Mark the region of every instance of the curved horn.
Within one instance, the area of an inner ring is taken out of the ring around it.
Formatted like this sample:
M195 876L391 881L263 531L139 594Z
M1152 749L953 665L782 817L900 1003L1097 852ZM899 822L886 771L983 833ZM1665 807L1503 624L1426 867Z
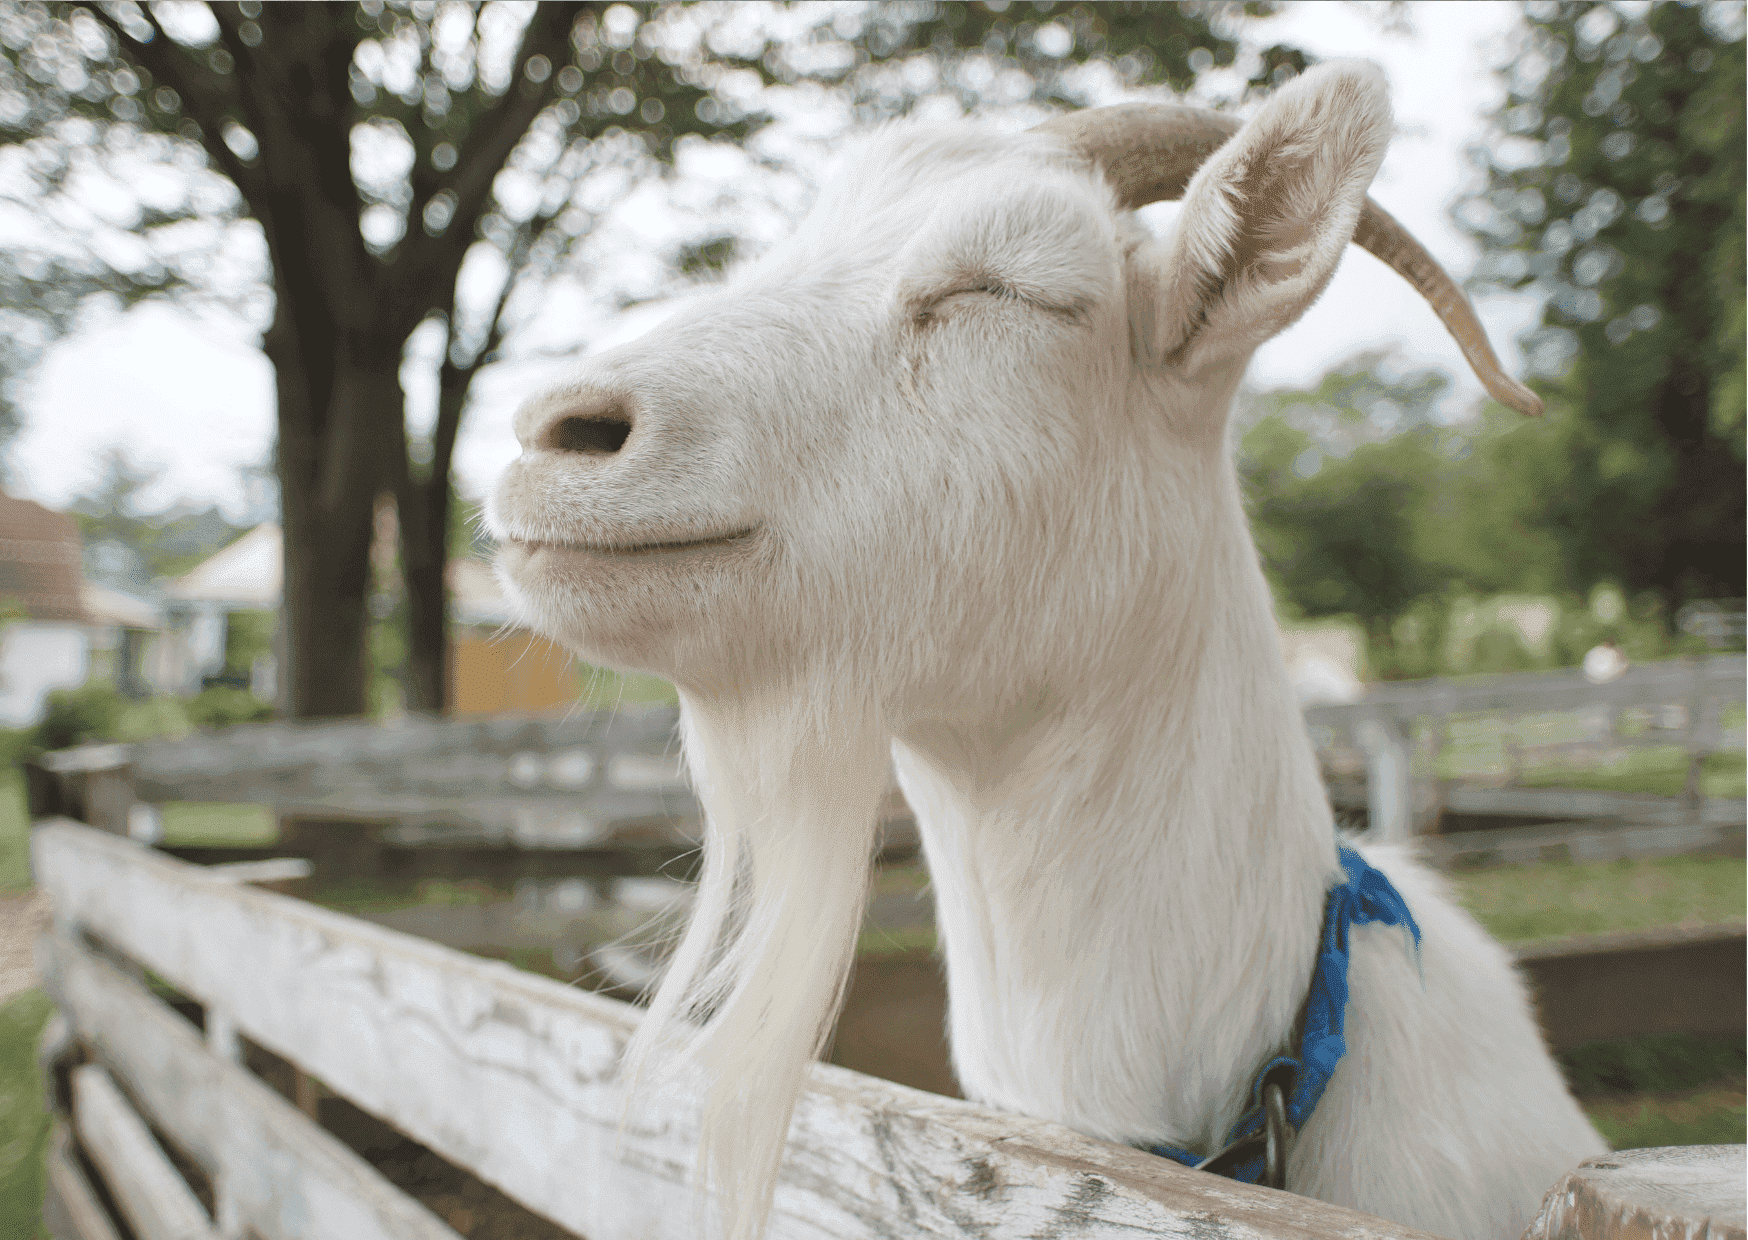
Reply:
M1065 114L1037 126L1037 131L1055 136L1103 169L1125 210L1155 202L1180 199L1197 169L1241 127L1241 120L1227 115L1181 105L1159 104L1122 104ZM1391 267L1423 295L1457 343L1478 379L1493 398L1525 415L1539 416L1544 408L1539 397L1503 370L1469 301L1459 285L1397 220L1367 197L1352 240Z

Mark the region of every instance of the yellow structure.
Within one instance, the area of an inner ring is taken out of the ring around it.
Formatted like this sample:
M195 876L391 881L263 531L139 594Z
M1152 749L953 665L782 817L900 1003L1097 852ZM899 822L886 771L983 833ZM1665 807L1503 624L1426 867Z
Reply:
M566 708L576 704L577 683L571 654L542 637L527 630L457 624L452 631L450 711L457 716L549 711Z
M451 645L449 712L457 716L550 711L568 709L577 703L578 681L574 656L545 638L508 622L512 613L489 564L477 560L455 559L447 565L447 583L450 595Z

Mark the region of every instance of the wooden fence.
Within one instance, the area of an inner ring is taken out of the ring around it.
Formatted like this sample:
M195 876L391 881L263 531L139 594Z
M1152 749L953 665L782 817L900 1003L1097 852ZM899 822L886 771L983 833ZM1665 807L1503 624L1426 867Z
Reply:
M254 1233L264 1240L424 1240L458 1235L239 1063L240 1038L257 1044L572 1234L591 1239L698 1236L691 1186L699 1098L682 1086L630 1111L615 1063L638 1014L629 1006L235 881L81 824L56 819L37 826L32 851L39 882L53 897L55 925L41 944L39 966L66 1026L46 1050L70 1092L71 1128L84 1159L71 1155L65 1124L55 1135L54 1216L87 1219L68 1235L102 1237L104 1210L82 1167L88 1162L140 1240ZM800 1104L770 1234L780 1238L1102 1236L1417 1240L1424 1234L1355 1212L1182 1169L1149 1155L1089 1139L1056 1125L998 1113L820 1064ZM128 961L199 1003L204 1032L156 996ZM153 1132L159 1133L213 1185L210 1215L198 1202Z
M1713 838L1706 824L1733 830L1741 826L1740 804L1709 806L1701 795L1701 764L1713 753L1742 751L1742 733L1724 726L1726 708L1744 701L1747 665L1741 655L1633 666L1615 681L1594 685L1576 670L1375 685L1355 704L1310 707L1305 714L1315 744L1337 775L1363 766L1364 787L1331 788L1337 803L1364 804L1371 829L1391 839L1427 832L1445 811L1520 819L1576 818L1641 820L1648 826L1688 829L1670 836L1679 846ZM1521 787L1524 768L1554 762L1593 766L1646 747L1679 747L1686 756L1685 786L1681 798L1648 798ZM1499 739L1504 766L1492 780L1463 783L1440 775L1441 760L1463 726L1473 729L1484 720Z
M148 848L158 801L255 800L287 814L410 819L433 832L458 819L511 840L528 821L525 845L604 841L659 821L681 840L691 808L670 752L673 713L657 709L553 721L261 727L175 744L97 748L51 756L31 772L34 874L53 901L54 925L39 947L39 970L59 1009L41 1048L55 1107L46 1213L58 1237L115 1237L119 1220L140 1240L197 1237L321 1240L456 1237L459 1233L314 1119L324 1090L353 1104L572 1236L606 1240L701 1235L691 1183L700 1097L686 1084L633 1105L615 1070L637 1008L258 887L302 872L295 860L202 867ZM827 1065L815 1066L798 1111L770 1232L773 1238L1179 1236L1208 1240L1417 1238L1421 1233L1341 1208L1217 1179L1044 1122L1003 1114ZM300 1084L282 1094L248 1066L255 1047L290 1064ZM1613 1236L1548 1215L1561 1236ZM1668 1206L1699 1190L1691 1178L1663 1194ZM1387 699L1371 718L1418 719Z
M1742 655L1637 666L1615 681L1594 686L1575 671L1378 684L1357 704L1308 708L1306 722L1328 771L1337 808L1365 808L1370 829L1385 838L1433 834L1447 812L1513 823L1501 838L1468 832L1458 846L1430 845L1436 861L1451 861L1458 850L1496 861L1534 860L1557 844L1575 858L1689 851L1734 842L1744 823L1742 802L1700 797L1701 764L1714 753L1742 750L1741 730L1724 726L1727 708L1745 701ZM158 803L181 800L259 803L288 818L392 821L393 843L443 842L465 833L526 849L609 847L629 839L681 849L697 836L698 808L683 779L673 738L677 710L656 706L577 714L565 719L504 718L247 726L211 736L63 751L30 772L33 815L64 813L149 842L157 837ZM1552 760L1593 767L1649 747L1677 747L1685 754L1686 788L1676 797L1522 786L1523 770ZM1487 731L1500 747L1501 768L1488 778L1441 776L1442 757L1477 731ZM887 811L889 842L914 846L914 828L895 790ZM1523 835L1524 823L1576 822L1595 829Z

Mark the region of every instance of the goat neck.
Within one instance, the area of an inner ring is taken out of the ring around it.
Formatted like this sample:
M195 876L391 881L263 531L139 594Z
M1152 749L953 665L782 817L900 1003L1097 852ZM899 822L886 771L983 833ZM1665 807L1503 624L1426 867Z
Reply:
M1162 1141L1210 1149L1242 1111L1255 1069L1287 1045L1312 967L1324 894L1338 869L1330 812L1286 676L1268 598L1228 465L1218 471L1218 497L1191 565L1138 596L1129 628L1083 665L1084 675L1044 682L1020 700L911 721L893 747L900 783L917 816L931 877L952 999L950 1021L955 1068L968 1095L993 1106L1050 1118L1118 1142Z

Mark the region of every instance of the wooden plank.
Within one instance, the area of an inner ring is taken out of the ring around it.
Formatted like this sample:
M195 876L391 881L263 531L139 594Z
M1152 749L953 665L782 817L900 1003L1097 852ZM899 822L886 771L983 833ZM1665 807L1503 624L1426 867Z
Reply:
M102 1067L89 1063L73 1070L74 1122L81 1143L99 1170L128 1224L139 1240L217 1240L203 1207Z
M1693 662L1674 660L1630 668L1620 679L1600 685L1589 683L1576 668L1538 673L1386 683L1371 686L1360 703L1311 707L1305 712L1309 723L1344 731L1369 712L1385 711L1405 720L1426 715L1561 712L1599 704L1621 707L1693 703L1699 700L1741 701L1745 698L1744 677L1748 664L1742 656L1720 656Z
M611 751L662 752L672 744L678 711L670 706L623 706L609 711L578 711L559 716L509 716L481 719L410 717L394 724L360 721L242 725L217 734L143 743L129 747L142 781L165 783L241 772L296 771L313 767L379 765L390 771L423 759L451 758L452 777L471 782L483 774L495 780L506 759L530 756L541 760L557 751L586 746Z
M1690 1237L1694 1240L1743 1240L1748 1233L1748 1206L1744 1188L1748 1149L1741 1145L1648 1148L1620 1151L1586 1161L1551 1190L1523 1240L1643 1240L1647 1237Z
M43 1221L53 1240L121 1240L116 1229L79 1163L66 1124L58 1117L53 1121L45 1160L46 1174Z
M282 857L252 861L224 863L208 867L208 872L217 878L234 883L268 883L285 882L309 878L313 868L310 861L304 858Z
M698 1098L684 1083L631 1111L615 1065L637 1010L498 963L473 958L273 893L226 883L125 840L65 822L39 825L32 842L39 881L54 895L57 913L121 945L186 993L224 1008L244 1034L322 1079L327 1086L552 1220L592 1240L690 1240L698 1234L689 1180L696 1149ZM859 1240L864 1237L1178 1236L1209 1240L1422 1238L1422 1234L1363 1214L1190 1171L1137 1151L1092 1140L1053 1124L1003 1114L819 1064L798 1108L770 1232L771 1240Z
M1554 822L1532 826L1464 831L1423 838L1421 843L1429 862L1447 870L1558 862L1582 863L1711 852L1721 853L1742 851L1742 825L1711 823L1660 825L1600 820Z
M124 974L62 934L44 937L45 984L82 1037L127 1085L156 1122L220 1186L229 1224L251 1230L264 1240L457 1240L456 1233L414 1200L399 1191L331 1135L312 1124L259 1078L209 1052L192 1026ZM104 1173L116 1185L109 1164Z
M1514 953L1534 992L1540 1019L1551 1045L1561 1048L1591 1041L1680 1032L1710 1036L1740 1036L1747 993L1743 984L1748 955L1743 926L1739 924L1580 936L1568 940L1517 945Z

